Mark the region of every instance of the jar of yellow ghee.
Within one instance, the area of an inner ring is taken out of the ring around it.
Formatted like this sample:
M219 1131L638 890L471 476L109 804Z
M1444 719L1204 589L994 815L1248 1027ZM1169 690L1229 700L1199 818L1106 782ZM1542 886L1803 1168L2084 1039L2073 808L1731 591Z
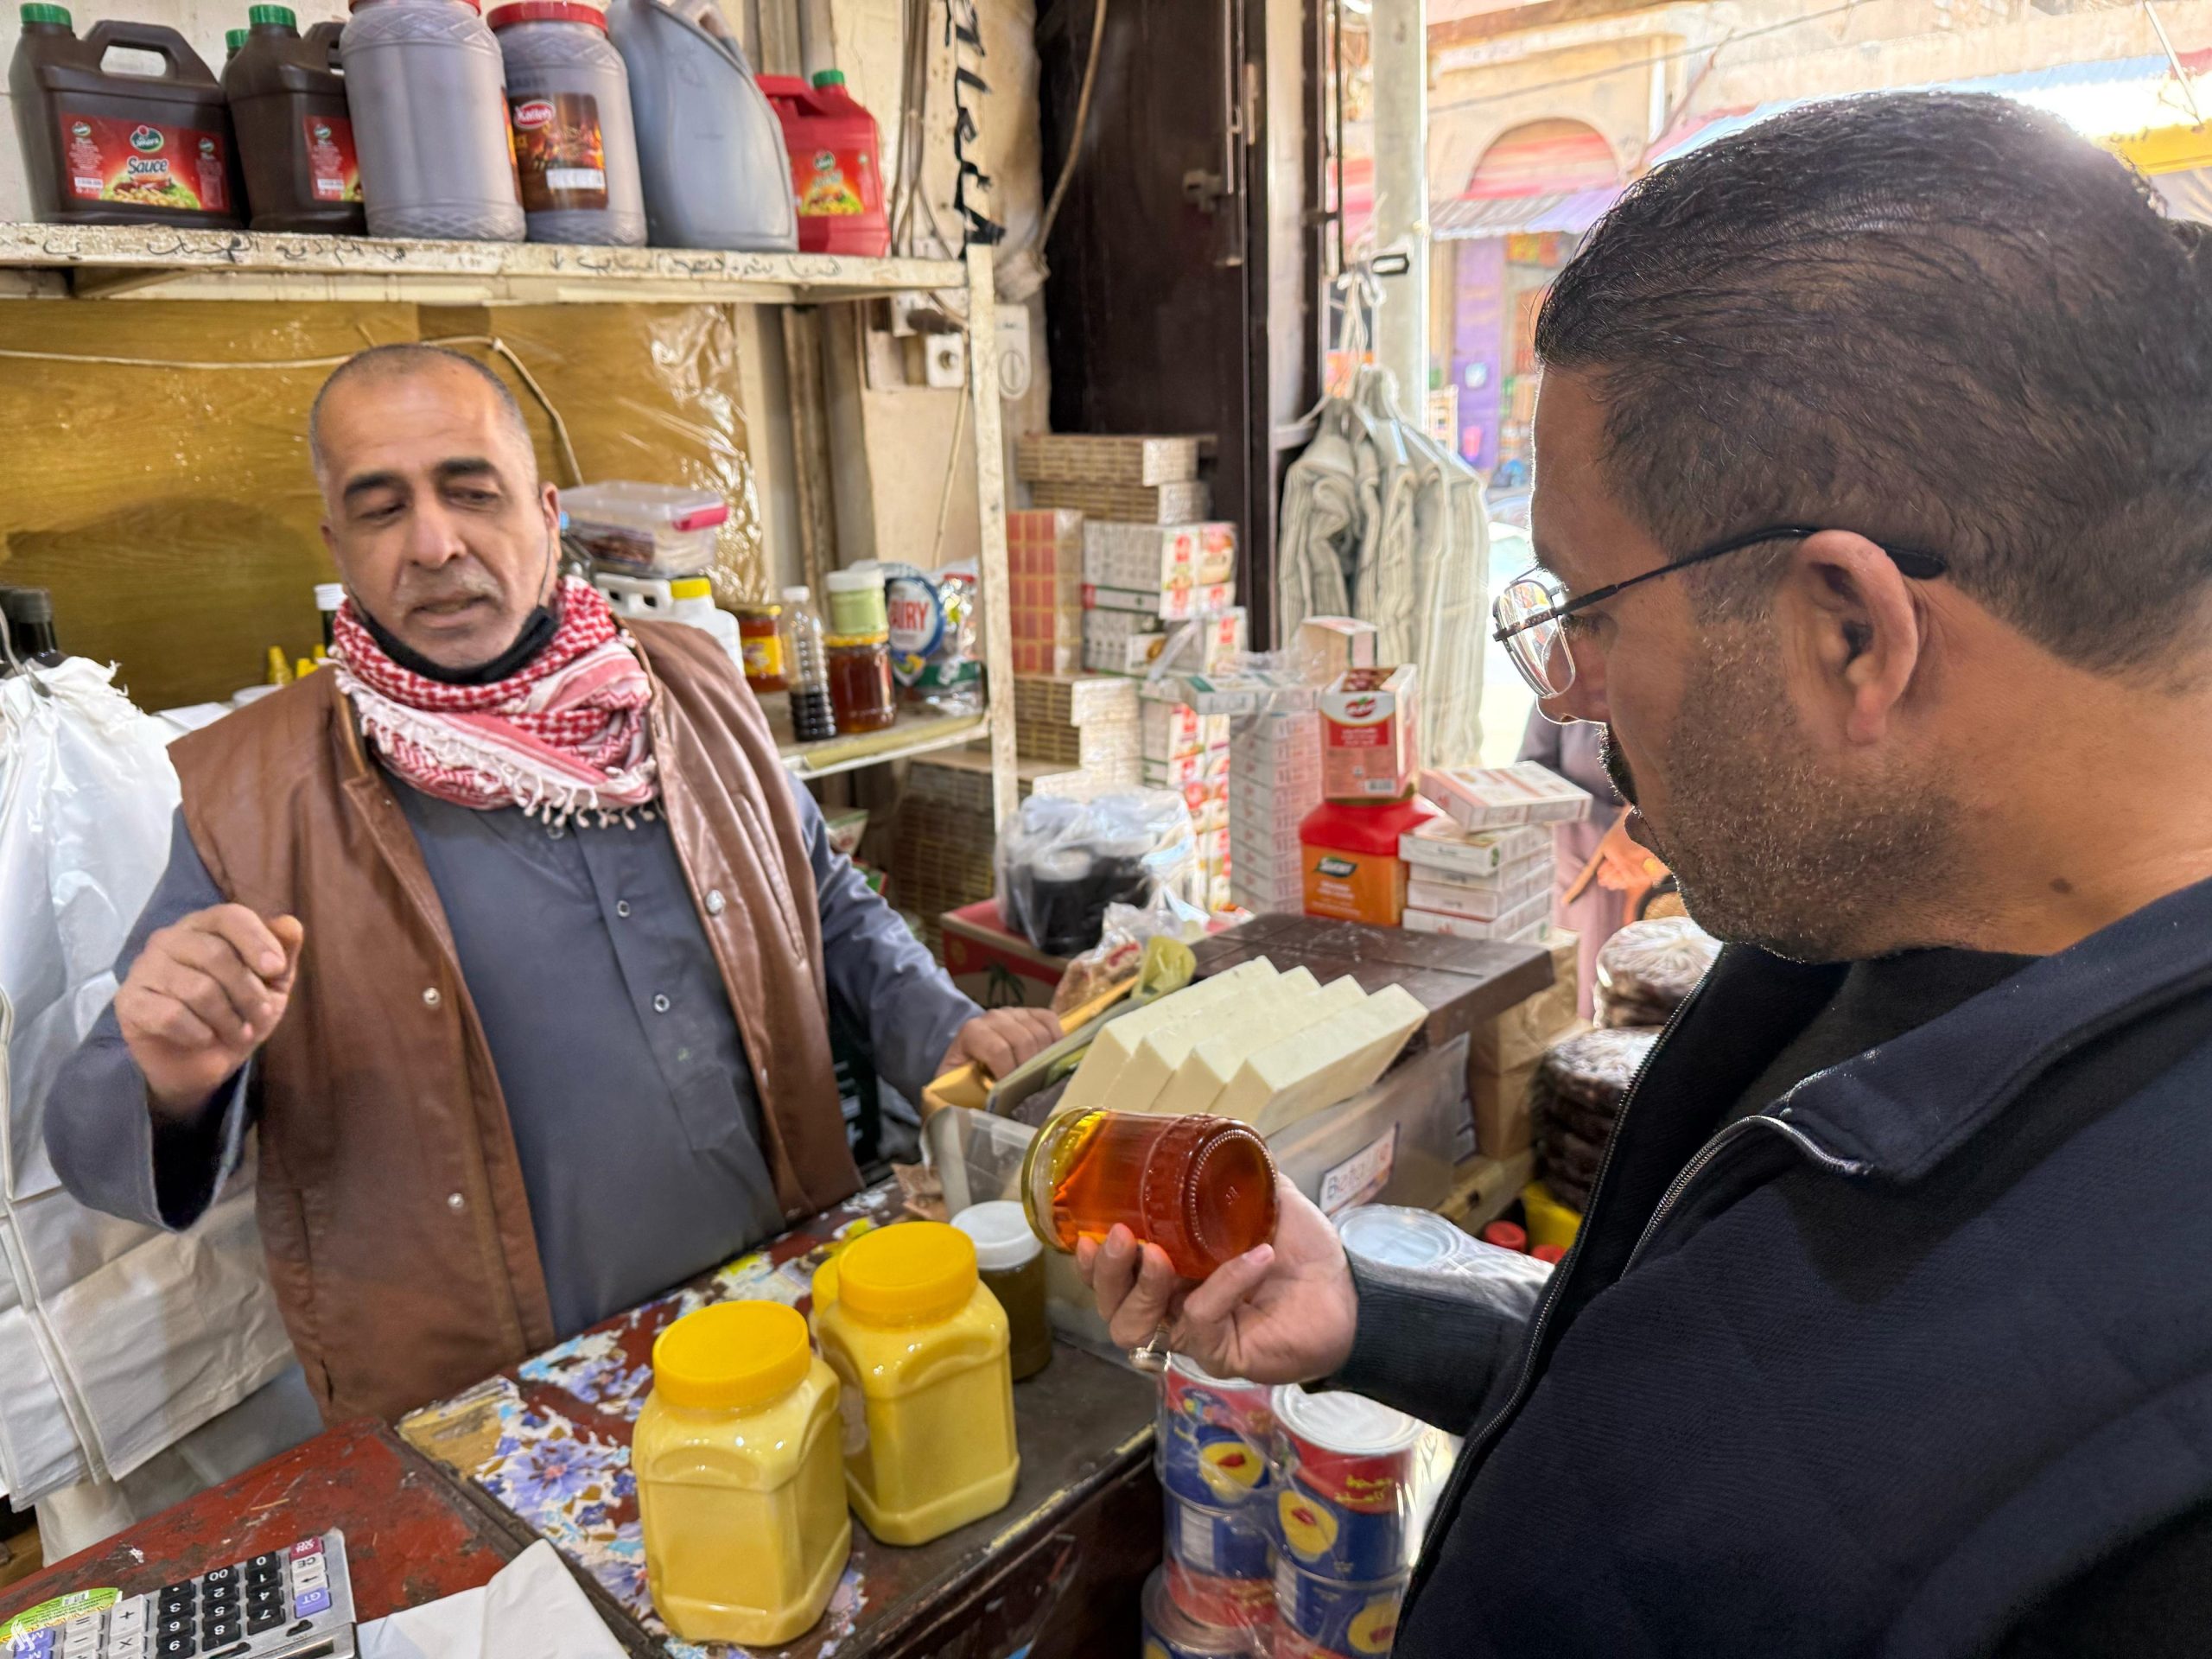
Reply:
M846 1452L846 1480L852 1505L873 1535L887 1543L914 1546L1003 1508L1013 1495L1018 1468L1006 1314L980 1281L974 1245L965 1234L945 1223L911 1222L876 1230L853 1242L838 1256L836 1300L815 1314L823 1356L843 1384L864 1401L865 1442Z
M810 1346L806 1321L793 1308L772 1302L743 1301L715 1305L686 1315L664 1330L653 1345L653 1388L636 1425L632 1448L652 1598L664 1622L683 1641L779 1646L817 1623L837 1583L850 1551L851 1530L842 1478L838 1378Z

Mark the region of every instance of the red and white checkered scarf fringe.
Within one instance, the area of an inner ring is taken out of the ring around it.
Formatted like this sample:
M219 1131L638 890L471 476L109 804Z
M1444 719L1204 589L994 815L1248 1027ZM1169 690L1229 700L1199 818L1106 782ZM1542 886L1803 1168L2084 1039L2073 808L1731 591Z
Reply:
M340 606L334 626L333 671L382 760L412 786L442 799L482 810L513 805L552 824L594 811L606 823L654 800L659 790L648 717L652 683L602 595L585 582L569 576L558 590L559 623L547 647L506 678L485 685L461 686L435 682L401 666L381 650L355 614L350 598Z

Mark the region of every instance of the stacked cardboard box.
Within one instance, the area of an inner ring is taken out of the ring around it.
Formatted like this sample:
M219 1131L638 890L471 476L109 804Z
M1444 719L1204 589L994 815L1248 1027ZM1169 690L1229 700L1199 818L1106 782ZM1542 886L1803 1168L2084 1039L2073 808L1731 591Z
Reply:
M1565 930L1554 929L1548 942L1553 961L1553 985L1476 1029L1470 1051L1469 1083L1478 1150L1486 1157L1502 1160L1529 1149L1533 1138L1529 1101L1530 1082L1544 1053L1562 1037L1583 1027L1577 1020L1579 936Z
M1128 788L1140 781L1139 696L1136 683L1126 678L1093 676L1017 676L1014 678L1017 751L1023 759L1061 764L1091 779L1100 788Z
M1140 717L1141 779L1146 787L1180 792L1191 811L1199 857L1200 879L1195 890L1210 910L1221 911L1230 906L1230 852L1228 832L1229 722L1225 715L1203 715L1165 691L1142 699Z
M1018 674L1069 674L1079 668L1082 652L1082 589L1084 580L1084 519L1080 512L1049 509L1011 512L1007 515L1011 621L1014 671Z
M1401 836L1400 855L1408 867L1407 906L1402 925L1410 930L1465 938L1538 943L1547 937L1554 880L1553 833L1548 825L1468 830L1445 817L1428 820Z
M1278 706L1240 721L1230 742L1230 825L1233 896L1237 906L1255 912L1300 911L1304 905L1299 825L1321 800L1320 718L1315 709Z

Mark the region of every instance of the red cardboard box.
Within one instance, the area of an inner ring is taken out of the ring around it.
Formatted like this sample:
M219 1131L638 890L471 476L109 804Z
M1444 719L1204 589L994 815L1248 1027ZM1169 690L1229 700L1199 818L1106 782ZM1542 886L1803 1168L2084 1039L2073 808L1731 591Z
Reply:
M987 899L946 912L941 918L944 963L956 987L986 1009L1011 1007L1049 1007L1068 962L1038 950L1027 938L1004 926L995 899Z

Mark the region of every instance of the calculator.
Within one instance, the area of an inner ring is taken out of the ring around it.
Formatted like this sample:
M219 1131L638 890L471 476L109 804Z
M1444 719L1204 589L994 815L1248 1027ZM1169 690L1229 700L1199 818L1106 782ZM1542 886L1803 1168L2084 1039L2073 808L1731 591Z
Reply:
M2 1659L355 1659L354 1613L342 1532L334 1529L245 1560L223 1565L150 1592L122 1597L107 1606L67 1613L0 1648Z

